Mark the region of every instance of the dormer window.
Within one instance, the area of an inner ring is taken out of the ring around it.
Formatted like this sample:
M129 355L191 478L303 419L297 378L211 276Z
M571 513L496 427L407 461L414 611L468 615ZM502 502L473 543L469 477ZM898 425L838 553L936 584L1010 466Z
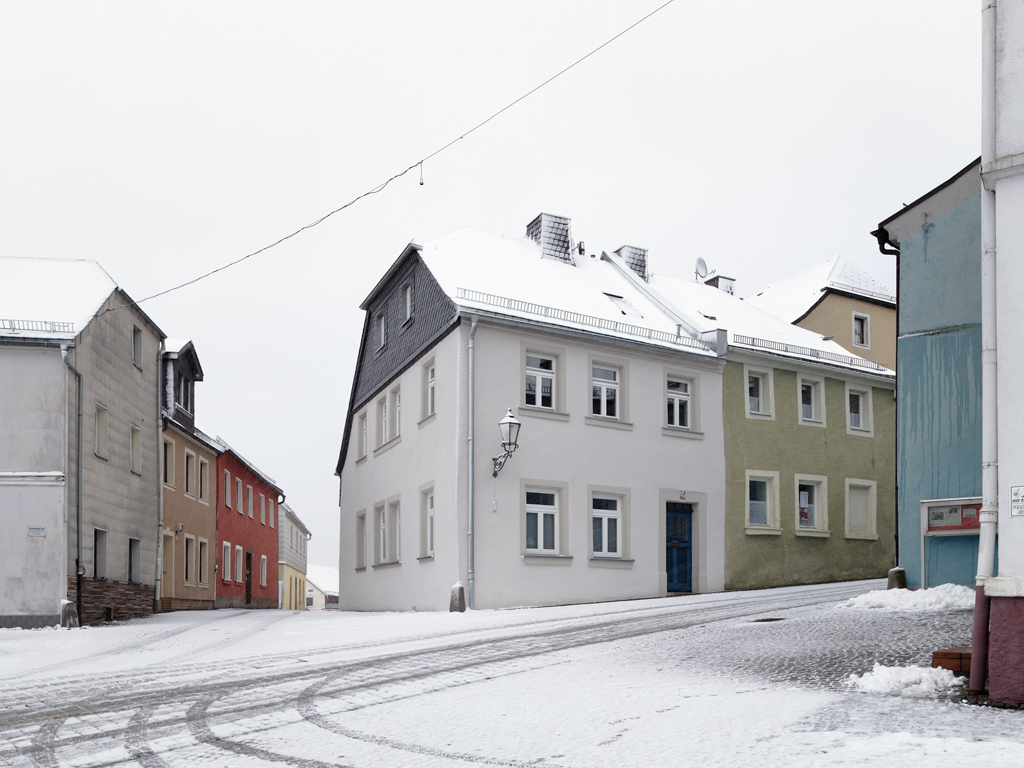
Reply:
M182 373L177 373L175 387L175 401L178 407L188 413L192 413L192 389L193 381Z

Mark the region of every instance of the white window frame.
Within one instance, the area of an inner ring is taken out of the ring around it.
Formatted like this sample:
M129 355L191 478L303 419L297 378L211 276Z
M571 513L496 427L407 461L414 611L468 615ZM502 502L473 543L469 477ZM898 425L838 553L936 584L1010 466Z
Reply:
M388 408L389 407L387 395L386 394L377 400L377 416L376 420L377 436L377 447L380 447L389 441L388 433L389 429Z
M798 422L803 425L825 428L826 424L825 381L822 377L802 373L797 375L797 404ZM805 389L811 393L810 416L805 415L804 395Z
M266 498L264 494L260 492L260 521L262 525L266 525Z
M272 529L275 528L275 500L272 496L268 498L268 516L269 524Z
M404 284L401 290L401 299L403 324L409 322L413 316L413 284L411 280Z
M870 349L870 316L866 314L854 311L851 320L851 340L853 345L865 349ZM857 330L858 320L862 321L863 334L863 341L857 342Z
M779 471L746 470L745 475L744 515L745 525L745 533L749 535L781 535L781 523L779 501ZM765 517L765 524L751 523L750 508L751 502L750 485L752 481L765 483L765 500L767 507Z
M664 420L664 426L673 429L692 430L693 418L693 379L668 373L665 378L665 406L663 410ZM686 413L685 419L680 419L680 406L683 406ZM672 383L682 386L686 389L673 391ZM672 415L670 419L670 409Z
M236 583L240 583L244 582L244 551L242 545L235 545L235 558L234 579Z
M796 536L804 536L825 537L829 536L828 517L828 476L801 474L794 474L794 528ZM802 517L804 507L801 486L813 490L813 499L809 499L810 503L809 514L813 515L813 524L809 524Z
M95 402L94 428L95 432L95 440L94 451L96 456L106 459L109 458L109 416L108 409L99 402Z
M357 416L357 443L358 459L366 458L367 454L367 415L365 410Z
M197 480L197 469L196 454L186 448L185 455L185 484L184 491L186 495L194 498L198 495L196 486Z
M366 567L366 510L361 510L356 514L355 537L355 566L356 570L364 570Z
M744 408L746 418L758 420L775 420L774 397L775 392L774 383L774 369L770 367L762 367L744 364L743 388ZM758 409L754 410L751 406L750 387L750 378L756 378L759 383Z
M163 439L163 477L162 481L164 486L173 489L175 476L175 443L171 440Z
M590 523L589 532L591 557L620 559L624 557L625 500L622 495L592 490L589 494L590 500ZM614 550L609 547L609 532L614 523L616 543ZM616 505L614 510L597 508L599 504L606 504L611 501ZM600 545L594 540L600 537Z
M244 508L243 487L242 479L236 476L235 483L237 510L239 514L245 514Z
M268 569L267 555L261 555L260 566L260 580L259 582L260 586L267 587Z
M254 519L254 500L253 487L250 485L246 485L246 500L248 515L249 519Z
M566 497L564 484L538 483L523 480L521 493L522 505L522 551L525 556L562 556L565 551L565 543L562 539L565 527L563 519ZM547 542L544 532L544 516L553 515L551 547L544 547ZM533 502L529 500L531 494L549 494L553 496L553 504L539 504L535 498ZM529 547L530 516L536 516L536 546Z
M134 424L130 424L129 446L130 450L130 469L132 473L141 476L142 472L142 429Z
M590 366L591 379L590 416L618 421L622 420L622 399L620 389L620 384L623 377L621 367L617 365L605 364L593 361Z
M426 559L434 557L435 535L435 496L433 486L421 491L420 497L421 501L420 505L421 511L420 540L420 559Z
M421 421L429 418L436 414L436 370L435 359L432 358L421 366Z
M107 579L107 530L99 528L94 528L93 547L93 577L96 579Z
M847 433L853 435L873 437L873 410L872 389L871 385L859 386L846 382L845 387L845 404ZM856 396L860 398L860 425L855 427L851 404L851 398Z
M129 537L128 542L128 556L127 579L129 583L141 583L141 540L136 538Z
M187 586L194 586L196 582L196 569L197 547L196 537L191 534L184 534L183 559L183 564L184 584Z
M131 351L133 364L137 367L143 369L143 333L141 328L133 323L132 340L132 346Z
M198 486L198 497L200 501L208 502L210 495L209 484L210 480L209 463L206 459L199 457Z
M390 433L387 440L395 439L401 435L401 388L399 384L389 391L390 413Z
M231 483L231 476L229 470L224 470L224 486L225 504L227 508L232 508Z
M200 586L208 586L209 582L208 566L209 550L209 541L204 538L197 538L197 544L198 548L197 553L197 581Z
M545 353L528 351L524 359L525 373L523 384L523 406L554 412L558 410L557 383L559 357ZM550 401L549 405L543 405L543 383L545 379L550 379ZM534 387L533 395L534 403L529 402L530 394L528 390L531 380ZM550 369L542 367L545 362L550 363Z
M232 569L231 556L232 550L230 542L224 540L222 550L222 562L221 564L222 572L221 576L223 581L227 582L231 582Z
M844 496L845 500L845 517L844 536L848 539L877 540L877 481L854 478L845 478ZM868 489L868 508L867 513L868 521L868 531L853 531L850 526L851 492L852 487Z
M376 350L383 349L386 343L386 317L382 309L375 318L374 323L374 333L376 345Z

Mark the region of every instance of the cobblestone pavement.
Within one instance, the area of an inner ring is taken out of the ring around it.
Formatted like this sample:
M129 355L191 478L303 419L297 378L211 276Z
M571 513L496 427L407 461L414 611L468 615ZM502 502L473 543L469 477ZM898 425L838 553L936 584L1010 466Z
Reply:
M445 745L437 739L395 737L401 729L384 726L388 706L400 712L404 701L424 707L447 700L439 694L487 682L486 691L505 678L564 663L574 649L606 643L625 664L660 659L656 673L684 669L711 681L745 679L761 684L841 692L848 674L870 671L873 663L926 665L932 650L969 641L970 613L910 614L895 622L890 615L835 609L835 604L879 585L862 582L791 590L770 590L708 598L614 604L580 617L520 621L498 633L474 631L418 638L418 648L395 642L322 646L296 655L285 648L268 648L266 654L217 664L191 660L187 654L146 666L146 649L174 641L175 629L157 632L115 650L127 660L123 670L94 675L87 679L60 677L7 681L0 692L0 766L63 766L294 765L298 766L395 765L533 765L536 761ZM814 716L824 728L848 716L841 706L823 709ZM879 715L883 718L912 717L905 702L894 698ZM268 614L260 621L287 621L289 613ZM1006 734L1016 734L1017 728L1006 721ZM813 717L800 727L815 729ZM544 765L569 764L548 758ZM942 728L934 719L924 727Z

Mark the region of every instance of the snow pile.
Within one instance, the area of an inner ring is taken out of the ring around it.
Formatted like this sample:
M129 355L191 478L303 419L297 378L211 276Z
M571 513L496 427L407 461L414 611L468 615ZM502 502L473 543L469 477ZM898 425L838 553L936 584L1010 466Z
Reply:
M876 662L872 671L861 676L852 673L846 681L847 685L857 690L872 693L887 693L906 696L931 696L962 685L966 682L966 678L957 676L950 670L941 668L903 667L887 667Z
M975 602L975 590L969 587L951 584L944 584L932 588L917 590L897 589L872 591L841 603L836 607L863 610L876 610L916 612L946 610L972 610Z

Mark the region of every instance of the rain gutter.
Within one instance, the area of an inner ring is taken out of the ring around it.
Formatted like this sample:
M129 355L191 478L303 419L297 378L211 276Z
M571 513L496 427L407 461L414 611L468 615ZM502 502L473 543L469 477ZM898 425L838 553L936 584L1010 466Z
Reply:
M474 473L475 469L474 454L474 433L475 421L474 398L475 369L474 364L474 343L479 317L473 316L468 342L468 606L470 610L475 609L475 535L474 531L475 515L475 492Z

